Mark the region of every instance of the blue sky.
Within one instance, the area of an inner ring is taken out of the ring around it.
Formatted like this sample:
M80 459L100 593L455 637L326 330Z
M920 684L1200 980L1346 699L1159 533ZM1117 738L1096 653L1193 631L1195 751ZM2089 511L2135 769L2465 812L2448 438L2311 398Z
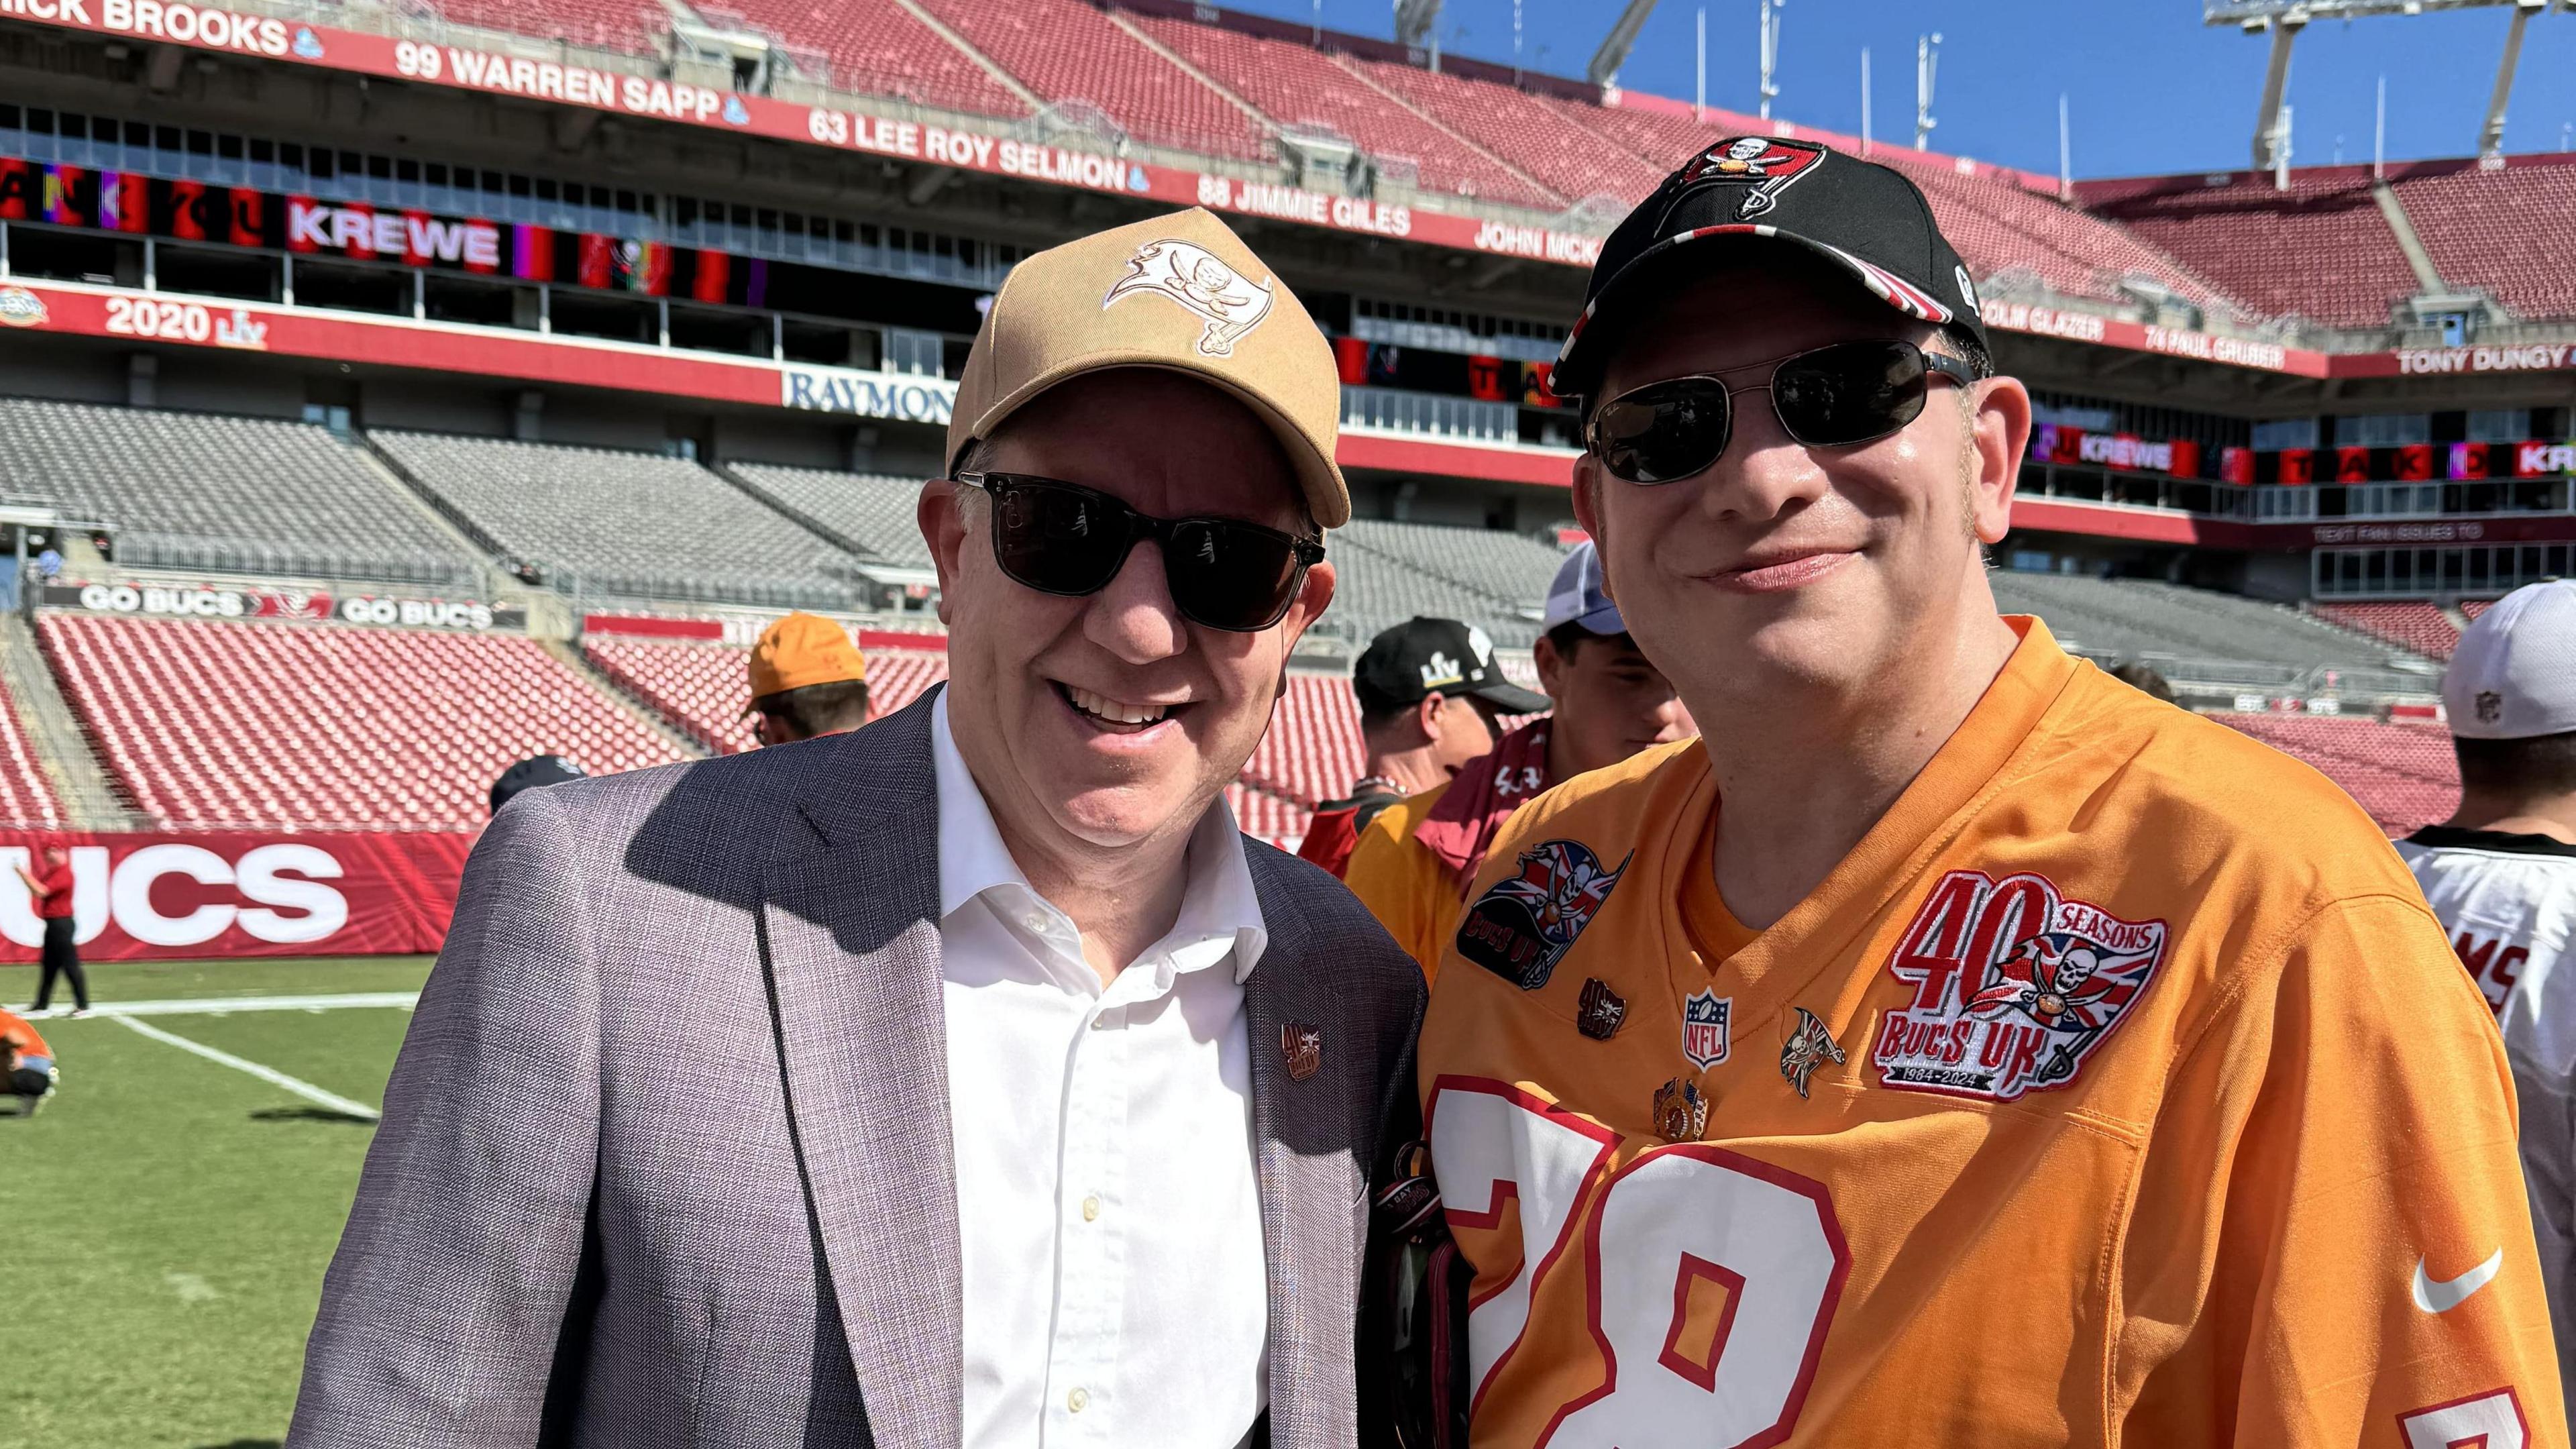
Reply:
M2069 95L2074 172L2079 178L2246 167L2268 41L2202 23L2199 0L1791 0L1784 12L1777 116L1850 133L1860 129L1860 50L1872 50L1874 135L1911 142L1917 34L1944 34L1933 148L2052 174L2057 166L2057 97ZM2509 16L2504 8L2311 24L2296 42L2290 87L2296 164L2328 163L2371 159L2377 79L2388 77L2388 155L2393 159L2473 155ZM1752 112L1758 83L1755 0L1661 0L1621 76L1622 85L1688 100L1694 90L1694 13L1708 12L1708 103ZM2562 150L2562 128L2576 124L2576 14L2553 10L2530 21L2504 139L2509 152ZM1620 8L1615 0L1523 0L1523 64L1578 76ZM1445 50L1511 62L1513 0L1446 0L1440 25ZM1325 27L1379 37L1392 35L1392 0L1322 0ZM1314 13L1313 0L1225 0L1234 7L1303 21Z

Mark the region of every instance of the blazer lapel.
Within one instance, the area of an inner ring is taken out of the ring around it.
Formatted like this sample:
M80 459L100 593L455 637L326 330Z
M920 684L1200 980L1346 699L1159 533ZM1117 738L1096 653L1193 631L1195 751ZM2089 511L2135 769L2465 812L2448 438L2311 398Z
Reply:
M1270 1438L1283 1449L1347 1445L1357 1401L1353 1371L1360 1242L1358 1197L1367 1185L1346 1152L1317 1152L1314 1143L1343 1141L1348 1073L1359 1072L1367 1094L1372 1070L1357 1042L1337 1044L1329 1027L1337 1016L1312 971L1318 944L1294 903L1273 888L1272 862L1255 851L1250 862L1270 939L1245 988L1257 1177L1268 1273ZM1304 1081L1291 1076L1291 1045L1282 1035L1291 1025L1321 1031L1321 1061Z
M955 1449L962 1435L961 1266L945 1057L938 916L937 817L927 694L919 704L826 746L801 812L821 844L772 863L765 880L760 924L794 1139L873 1437L880 1444Z

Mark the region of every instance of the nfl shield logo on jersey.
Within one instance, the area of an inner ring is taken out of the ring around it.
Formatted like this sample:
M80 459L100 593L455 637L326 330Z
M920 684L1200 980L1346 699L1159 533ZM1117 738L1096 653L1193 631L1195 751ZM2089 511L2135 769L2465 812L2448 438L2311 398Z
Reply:
M1703 1071L1727 1060L1730 1048L1731 998L1717 997L1713 991L1702 989L1686 999L1682 1030L1682 1044L1685 1057Z
M1606 869L1590 849L1576 841L1552 839L1520 855L1518 873L1496 883L1464 915L1454 941L1462 955L1527 991L1545 987L1555 966L1604 903L1628 862Z
M2044 876L2022 872L1997 881L1980 871L1953 871L1936 885L1888 960L1889 974L1914 989L1910 1003L1884 1014L1871 1052L1884 1086L2008 1102L2029 1091L2069 1087L2100 1043L2122 1021L2161 963L2169 936L2165 921L2126 921L2084 901L2067 898Z

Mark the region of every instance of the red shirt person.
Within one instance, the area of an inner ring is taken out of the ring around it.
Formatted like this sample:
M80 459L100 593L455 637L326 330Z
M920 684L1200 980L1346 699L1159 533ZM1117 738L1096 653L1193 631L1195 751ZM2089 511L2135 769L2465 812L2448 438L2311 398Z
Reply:
M76 1016L86 1014L89 1008L86 978L76 951L74 911L74 879L67 849L58 845L44 846L34 871L22 866L17 873L31 894L37 917L43 923L42 962L39 990L29 1013L40 1014L47 1012L57 976L68 977L74 996Z

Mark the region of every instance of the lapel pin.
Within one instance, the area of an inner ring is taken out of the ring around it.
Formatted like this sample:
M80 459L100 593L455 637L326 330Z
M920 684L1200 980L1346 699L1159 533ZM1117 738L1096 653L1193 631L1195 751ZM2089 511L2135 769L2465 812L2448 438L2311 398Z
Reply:
M1783 1077L1793 1085L1802 1099L1809 1096L1809 1079L1818 1066L1827 1061L1840 1065L1848 1059L1822 1021L1804 1007L1796 1007L1798 1025L1782 1049L1779 1066Z
M1587 1038L1603 1041L1609 1040L1623 1026L1626 1007L1624 1000L1598 978L1587 978L1580 994L1577 1021L1578 1030Z
M1314 1077L1321 1067L1323 1046L1321 1029L1313 1025L1299 1022L1290 1022L1283 1025L1281 1032L1281 1047L1287 1073L1291 1081L1302 1082Z
M1707 1101L1696 1083L1677 1076L1657 1090L1653 1100L1653 1120L1657 1132L1669 1141L1677 1143L1700 1140L1705 1130L1707 1117Z

